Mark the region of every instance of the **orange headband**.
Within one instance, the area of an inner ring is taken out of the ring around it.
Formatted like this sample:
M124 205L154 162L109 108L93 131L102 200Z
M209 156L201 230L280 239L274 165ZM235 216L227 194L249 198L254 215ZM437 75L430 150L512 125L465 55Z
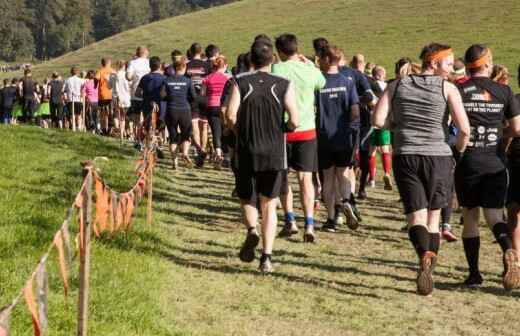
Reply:
M428 57L427 61L430 62L435 61L439 61L452 55L453 53L452 49L450 48L448 49L442 50L434 53Z
M491 57L491 54L490 49L486 49L485 53L479 58L473 62L466 65L467 68L469 69L473 69L478 68L488 63Z

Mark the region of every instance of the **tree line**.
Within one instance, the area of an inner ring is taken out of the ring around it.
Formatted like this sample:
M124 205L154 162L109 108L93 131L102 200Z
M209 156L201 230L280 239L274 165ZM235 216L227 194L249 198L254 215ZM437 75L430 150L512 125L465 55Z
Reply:
M10 62L29 59L46 60L83 47L91 43L132 28L155 21L212 6L231 2L236 0L0 0L0 11L3 15L0 21L0 60Z

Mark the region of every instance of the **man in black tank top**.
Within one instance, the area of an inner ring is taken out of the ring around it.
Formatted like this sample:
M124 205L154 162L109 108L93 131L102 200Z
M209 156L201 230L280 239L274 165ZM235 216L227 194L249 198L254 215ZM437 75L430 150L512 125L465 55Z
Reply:
M504 272L503 285L506 290L520 287L520 272L517 253L513 248L509 230L504 218L504 208L506 201L509 179L507 168L499 144L502 138L517 136L520 129L520 107L509 87L492 81L489 76L493 67L491 50L479 44L470 47L465 54L466 66L472 77L458 86L469 118L471 127L470 141L464 154L459 160L455 174L455 185L460 204L463 208L464 223L463 238L464 249L469 268L469 275L464 284L470 286L479 286L483 281L478 266L480 242L478 226L479 222L480 208L483 208L485 218L504 254ZM503 120L508 120L510 126L503 128Z
M403 77L389 84L378 103L373 115L372 125L381 129L391 127L395 134L393 165L394 174L407 218L409 238L419 258L419 269L417 279L417 292L422 295L430 295L434 289L433 274L440 243L439 225L440 217L440 209L447 205L449 192L452 187L453 160L451 151L446 138L447 121L450 114L460 131L457 140L457 149L463 152L469 137L469 123L462 103L460 94L456 87L444 79L453 71L454 54L449 46L433 43L423 48L421 53L422 65L422 74Z
M287 167L285 133L286 128L293 130L298 126L295 92L289 81L269 73L273 57L273 47L271 43L262 40L254 43L251 48L251 61L256 71L237 76L229 101L226 116L228 123L235 127L237 138L236 157L237 163L236 190L240 199L248 232L239 255L243 262L252 262L255 257L255 248L259 242L259 236L256 230L258 215L256 204L259 196L262 221L263 252L260 261L260 270L264 273L272 273L271 255L277 227L277 201L280 194L287 186ZM286 126L284 122L284 110L287 110L289 119Z

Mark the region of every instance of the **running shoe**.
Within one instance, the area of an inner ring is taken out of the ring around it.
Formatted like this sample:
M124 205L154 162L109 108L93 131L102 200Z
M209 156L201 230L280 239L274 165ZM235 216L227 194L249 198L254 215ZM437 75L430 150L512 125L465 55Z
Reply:
M182 155L181 157L185 164L187 168L193 168L194 164L193 162L188 155Z
M163 151L158 148L157 149L156 151L158 159L164 159L165 155L164 155Z
M441 225L441 238L442 238L448 242L456 242L458 239L455 235L451 230L451 226L448 224L446 223Z
M366 200L367 196L366 192L364 191L359 191L358 194L357 199L360 200Z
M204 152L199 153L196 158L195 164L197 168L203 168L205 160L207 156L208 155Z
M506 290L509 291L516 288L520 288L520 270L518 262L518 257L516 251L512 249L508 249L504 254L505 269L505 273L503 279L503 285Z
M268 257L263 260L260 261L259 271L264 274L269 274L273 272L274 272L274 270L271 259L272 258Z
M315 238L314 227L312 226L307 226L305 229L304 233L303 238L304 243L313 243L315 242Z
M385 175L383 178L384 182L384 189L388 191L391 191L393 188L390 176L389 175Z
M255 257L255 249L258 245L260 240L259 236L256 230L251 230L251 231L247 233L246 239L243 244L239 253L239 257L241 261L246 262L250 262L254 261Z
M286 222L284 226L280 232L278 236L281 238L286 238L296 234L298 234L299 231L295 221L289 221L291 222Z
M434 288L433 273L436 263L437 256L434 252L428 251L423 256L420 261L420 266L417 278L417 288L418 294L427 296L431 294Z
M466 279L463 284L465 286L470 288L474 288L478 287L483 284L483 279L480 273L475 273L477 274L470 274Z
M346 217L347 221L347 225L350 229L354 230L358 230L360 220L356 213L358 209L355 209L355 205L353 205L350 201L346 200L344 200L342 204L342 210Z
M376 186L375 180L371 180L370 179L369 184L371 188L375 188Z
M335 223L333 219L328 219L326 223L322 226L322 231L323 231L331 233L335 233L336 231L336 227Z
M342 207L341 205L337 205L335 206L335 210L334 221L336 226L342 225L346 223L345 222L343 215L342 217Z

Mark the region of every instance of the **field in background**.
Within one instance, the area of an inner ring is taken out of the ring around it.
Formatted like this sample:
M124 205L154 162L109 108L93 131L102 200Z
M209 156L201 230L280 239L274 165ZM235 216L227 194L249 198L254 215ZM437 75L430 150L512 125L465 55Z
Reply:
M462 55L470 44L478 42L488 44L494 51L495 62L508 66L515 79L520 61L520 2L516 0L494 0L477 2L468 0L453 1L439 0L434 3L426 0L339 0L334 2L314 0L245 0L157 22L125 32L43 64L36 67L37 76L47 76L56 71L67 74L71 66L77 64L86 69L97 67L101 57L110 56L116 59L129 59L134 52L137 45L149 45L152 55L158 55L167 60L172 49L186 50L193 41L218 44L233 64L237 54L248 49L252 39L258 32L274 36L284 32L293 32L299 36L305 53L311 53L311 42L314 37L323 36L344 49L348 56L360 52L366 54L368 60L386 66L391 77L394 62L403 55L417 59L422 46L433 41L447 43L453 46L458 57ZM516 78L512 83L517 89Z
M416 258L405 234L399 230L404 221L395 192L384 191L379 180L376 189L369 189L369 199L360 205L365 220L359 231L353 232L342 226L337 234L318 233L318 245L303 245L300 238L276 241L274 255L276 272L271 276L261 276L257 271L258 263L244 264L236 257L244 236L237 200L231 197L233 182L230 172L210 169L170 171L168 158L159 161L154 181L154 226L150 229L144 225L142 210L131 233L111 241L95 241L92 247L91 317L90 334L107 336L238 335L322 336L367 335L518 335L518 292L506 295L501 286L500 274L502 270L499 248L486 228L482 227L481 269L486 280L481 290L466 290L459 287L465 276L466 266L461 242L442 245L436 276L437 289L431 299L415 295L415 274ZM0 150L2 154L0 181L0 306L9 302L20 288L62 220L81 182L80 161L98 156L109 156L110 162L99 164L109 184L117 190L127 190L134 180L133 165L137 152L113 140L30 127L6 128L0 125ZM51 263L50 335L72 335L75 329L75 303L77 299L77 266L73 272L72 291L68 307L63 302L62 288L55 262ZM22 304L14 313L13 335L31 334L30 318ZM455 232L460 235L459 214L454 214ZM318 220L324 221L324 211L319 211Z

